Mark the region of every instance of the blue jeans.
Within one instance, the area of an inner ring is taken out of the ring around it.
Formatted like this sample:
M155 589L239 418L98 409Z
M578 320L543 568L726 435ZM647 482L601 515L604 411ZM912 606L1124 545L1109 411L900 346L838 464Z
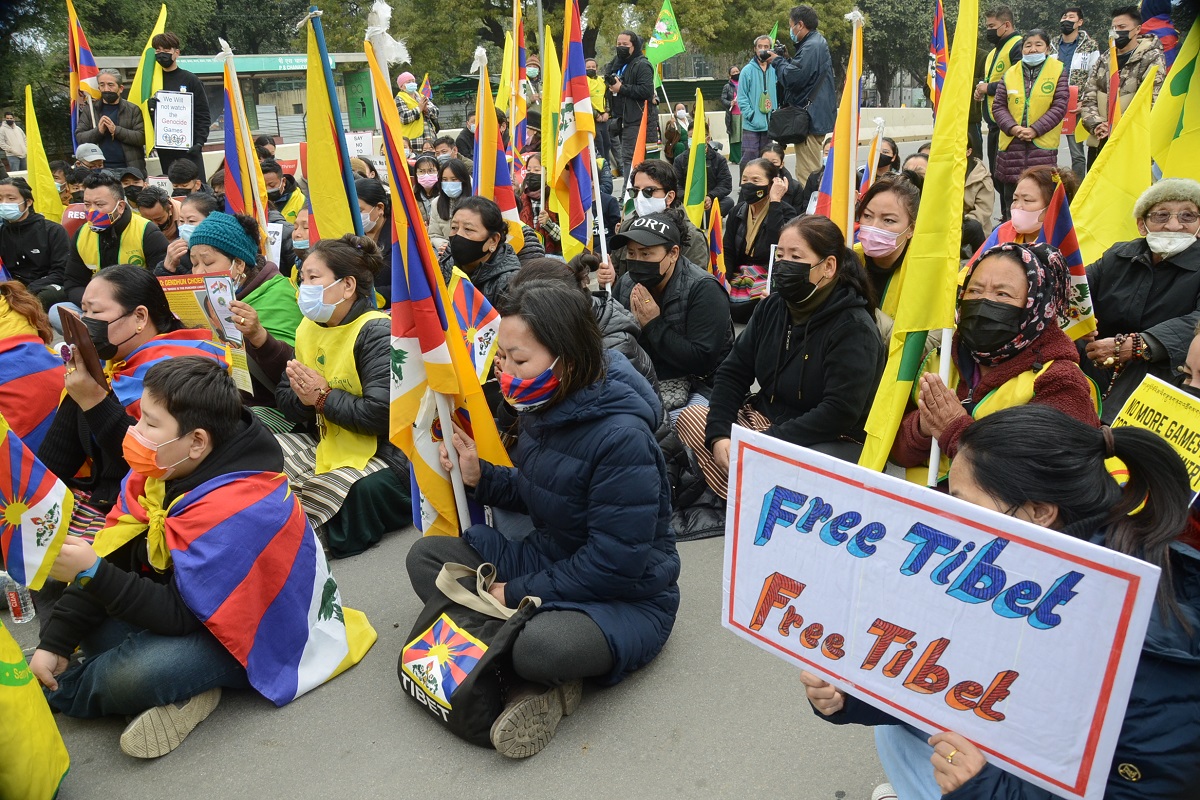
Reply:
M60 316L60 309L64 308L79 315L83 314L80 306L71 302L55 303L48 311L48 317L52 327L60 336L63 332L62 322Z
M916 728L906 724L893 725L879 725L874 728L878 757L897 796L903 800L940 800L942 793L935 779L930 759L934 751L927 742L928 736Z
M11 171L25 170L27 167L27 161L26 157L11 156L7 156L8 168Z
M52 708L73 717L92 718L110 715L135 715L155 707L181 702L216 687L245 688L249 686L245 669L206 628L183 636L158 635L116 619L110 618L82 642L84 659L70 667L58 677L58 689L45 693Z

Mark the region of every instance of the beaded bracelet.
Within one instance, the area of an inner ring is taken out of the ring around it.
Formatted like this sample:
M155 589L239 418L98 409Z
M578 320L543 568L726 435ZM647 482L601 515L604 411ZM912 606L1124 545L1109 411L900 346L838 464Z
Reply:
M323 415L323 411L326 399L331 391L331 387L327 387L319 391L317 399L314 405L315 412L319 415Z

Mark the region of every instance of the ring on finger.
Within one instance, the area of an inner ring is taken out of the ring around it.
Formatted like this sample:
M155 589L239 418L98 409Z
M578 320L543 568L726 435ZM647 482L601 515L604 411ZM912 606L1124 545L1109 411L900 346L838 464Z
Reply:
M954 748L946 757L947 762L953 764L952 760L955 755L959 752L957 748Z

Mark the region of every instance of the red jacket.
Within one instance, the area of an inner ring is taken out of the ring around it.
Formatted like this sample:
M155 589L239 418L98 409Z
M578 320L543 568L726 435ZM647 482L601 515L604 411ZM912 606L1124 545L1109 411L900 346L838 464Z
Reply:
M1057 327L1049 327L1030 345L1013 358L999 365L978 383L973 394L973 400L977 402L1010 379L1052 360L1053 364L1035 381L1033 402L1052 406L1094 427L1100 426L1093 398L1092 388L1079 366L1079 357L1075 344ZM891 460L901 467L913 467L928 463L932 439L919 432L919 411L915 409L908 412L903 419L891 452ZM952 458L957 454L959 437L966 428L975 421L971 416L962 416L946 428L939 440L942 453ZM957 391L960 400L966 400L969 381L960 380ZM957 361L958 335L954 334L954 355Z

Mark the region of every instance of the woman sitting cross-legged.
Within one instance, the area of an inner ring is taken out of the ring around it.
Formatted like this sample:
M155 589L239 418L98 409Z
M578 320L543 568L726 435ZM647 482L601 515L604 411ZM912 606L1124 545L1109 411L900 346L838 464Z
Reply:
M511 454L516 467L501 467L480 460L473 442L459 429L452 439L465 484L477 502L531 515L535 531L518 543L485 524L471 527L460 537L428 537L416 540L407 558L408 571L415 591L424 602L434 595L436 576L448 561L476 567L485 562L496 565L495 598L513 608L527 595L543 602L518 636L512 650L512 667L524 683L509 689L507 709L493 723L490 740L500 753L515 758L531 756L547 746L562 715L573 712L585 677L611 686L655 658L670 635L678 608L680 561L670 527L671 491L664 459L653 433L662 420L662 406L647 381L619 353L604 351L591 305L579 290L558 281L531 281L512 288L500 310L497 369L504 398L519 411L521 434ZM449 456L442 447L442 467L450 469Z

